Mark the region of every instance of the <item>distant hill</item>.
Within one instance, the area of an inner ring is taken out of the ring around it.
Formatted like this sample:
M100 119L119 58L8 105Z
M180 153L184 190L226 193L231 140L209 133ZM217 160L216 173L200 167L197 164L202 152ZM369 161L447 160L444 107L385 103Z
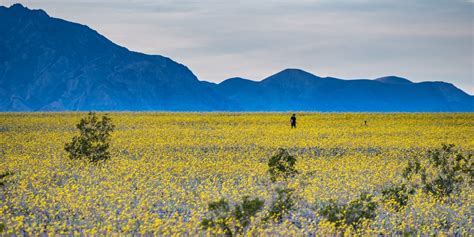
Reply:
M98 110L121 111L370 111L430 112L474 111L474 98L448 82L428 82L414 83L404 78L392 76L375 79L345 80L334 78L323 78L298 69L286 69L261 81L253 81L241 78L231 78L218 84L199 80L187 67L162 56L137 53L117 45L86 26L50 17L43 10L31 10L19 4L8 7L0 7L0 111L58 111L71 110L75 111Z
M259 82L236 78L229 79L212 86L216 93L233 101L239 105L241 110L248 111L334 111L397 112L429 112L452 111L474 111L474 98L449 83L441 82L429 82L413 83L407 79L393 76L379 78L374 80L365 79L353 80L344 80L330 77L322 78L299 69L286 69Z

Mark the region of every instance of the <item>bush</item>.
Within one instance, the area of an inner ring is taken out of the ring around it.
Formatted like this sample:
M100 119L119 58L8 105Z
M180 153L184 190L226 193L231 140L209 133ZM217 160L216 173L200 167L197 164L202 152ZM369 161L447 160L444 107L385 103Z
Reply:
M274 182L281 178L286 179L290 177L292 177L298 173L295 167L296 162L296 158L290 155L287 150L283 149L284 148L279 148L277 154L271 157L268 163L269 170L268 171L270 175L271 180Z
M271 219L280 222L282 221L285 214L286 214L293 209L294 203L292 199L292 197L293 189L277 189L277 198L272 204L269 211L268 216L266 219Z
M376 211L378 204L372 199L372 195L366 193L362 193L357 199L353 200L347 204L341 204L331 200L325 205L320 209L319 213L324 217L330 222L335 224L336 228L340 228L342 225L351 226L356 229L361 225L364 220L373 220L376 216Z
M79 136L73 137L72 142L65 145L65 149L69 154L69 158L74 159L87 160L92 162L96 162L110 159L109 146L110 136L113 131L115 126L112 124L111 119L104 115L101 120L98 119L95 113L90 112L86 118L82 118L80 122L76 126L80 132Z
M449 196L454 192L459 191L462 184L466 182L473 186L474 174L474 169L472 159L472 154L465 155L455 148L454 144L447 145L443 144L441 148L428 151L428 157L427 161L423 162L418 159L409 162L403 173L404 178L411 181L415 175L419 175L421 179L421 188L426 192L438 197L444 197Z
M345 217L346 223L351 225L355 227L363 220L370 220L376 218L376 211L378 204L373 200L371 195L367 193L362 193L359 198L350 202L346 209Z
M227 201L223 198L216 202L212 202L208 204L208 208L210 212L210 218L204 218L201 224L204 229L214 228L218 228L222 230L226 235L232 235L232 231L230 227L231 218L230 213L230 207Z
M5 185L5 181L4 179L9 176L13 175L13 172L7 171L5 172L0 174L0 187L4 186Z
M395 185L385 188L382 190L383 200L386 201L394 201L394 206L393 206L396 211L400 210L407 205L409 198L409 196L415 193L414 189L410 188L405 184L400 184L402 185Z
M336 202L335 200L331 199L320 208L319 213L319 214L325 218L330 222L335 224L336 228L339 228L344 222L344 215L345 205Z
M236 205L234 209L233 216L239 224L236 227L236 233L239 233L250 224L251 221L250 218L255 216L258 212L262 210L264 205L264 201L257 198L251 200L250 201L248 197L244 197L242 204L238 205Z
M13 172L7 171L5 172L0 174L0 179L2 179L13 174Z
M205 229L216 228L222 230L225 235L231 236L234 234L242 233L245 228L249 226L251 222L251 218L255 216L258 212L262 210L264 205L264 201L257 198L250 200L248 196L245 196L241 204L236 204L232 211L228 202L223 198L216 202L212 202L208 204L209 214L209 218L204 218L200 225Z

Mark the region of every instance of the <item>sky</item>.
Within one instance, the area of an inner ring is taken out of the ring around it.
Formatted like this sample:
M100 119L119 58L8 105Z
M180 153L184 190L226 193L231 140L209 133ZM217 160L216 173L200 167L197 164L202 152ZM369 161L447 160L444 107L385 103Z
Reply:
M470 94L474 95L474 0L261 0L80 0L0 0L0 5L8 6L17 2L33 9L41 8L51 16L87 25L116 43L133 51L166 56L189 67L200 80L219 82L232 77L241 77L253 80L261 80L286 68L299 68L320 76L329 76L348 79L366 78L370 79L390 75L396 75L415 81L444 81L452 83Z

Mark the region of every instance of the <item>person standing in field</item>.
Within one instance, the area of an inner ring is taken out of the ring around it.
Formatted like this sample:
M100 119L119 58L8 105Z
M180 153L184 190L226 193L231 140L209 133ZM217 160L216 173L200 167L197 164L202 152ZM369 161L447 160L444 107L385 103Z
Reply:
M291 127L292 128L296 128L296 116L297 115L293 114L290 119Z

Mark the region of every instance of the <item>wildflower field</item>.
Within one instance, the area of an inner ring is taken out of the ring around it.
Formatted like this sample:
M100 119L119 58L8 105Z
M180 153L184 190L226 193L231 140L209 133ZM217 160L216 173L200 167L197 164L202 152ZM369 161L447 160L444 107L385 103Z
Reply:
M453 144L460 153L468 155L474 153L474 113L440 114L345 114L297 113L297 129L290 129L289 114L281 113L108 113L115 126L110 145L111 159L103 163L95 164L69 159L64 147L77 132L75 126L84 113L0 113L0 119L0 228L2 234L35 235L43 234L108 235L114 234L185 235L199 236L229 234L217 226L204 228L203 220L211 215L209 204L225 198L231 207L242 202L245 196L264 200L263 208L249 219L247 227L233 234L248 235L311 236L341 233L366 235L370 234L399 235L404 234L473 235L473 217L474 195L472 183L464 182L451 196L439 197L416 187L403 206L393 206L394 200L385 200L381 190L404 182L403 171L409 162L415 158L424 159L429 149L437 149L443 144ZM356 227L335 222L319 210L330 203L350 203L363 193L368 193L377 204L374 217L361 220ZM295 168L297 173L286 179L274 181L269 177L269 160L281 148L285 148L296 160ZM265 217L275 202L278 188L292 189L292 208L284 212L280 220L269 220Z

